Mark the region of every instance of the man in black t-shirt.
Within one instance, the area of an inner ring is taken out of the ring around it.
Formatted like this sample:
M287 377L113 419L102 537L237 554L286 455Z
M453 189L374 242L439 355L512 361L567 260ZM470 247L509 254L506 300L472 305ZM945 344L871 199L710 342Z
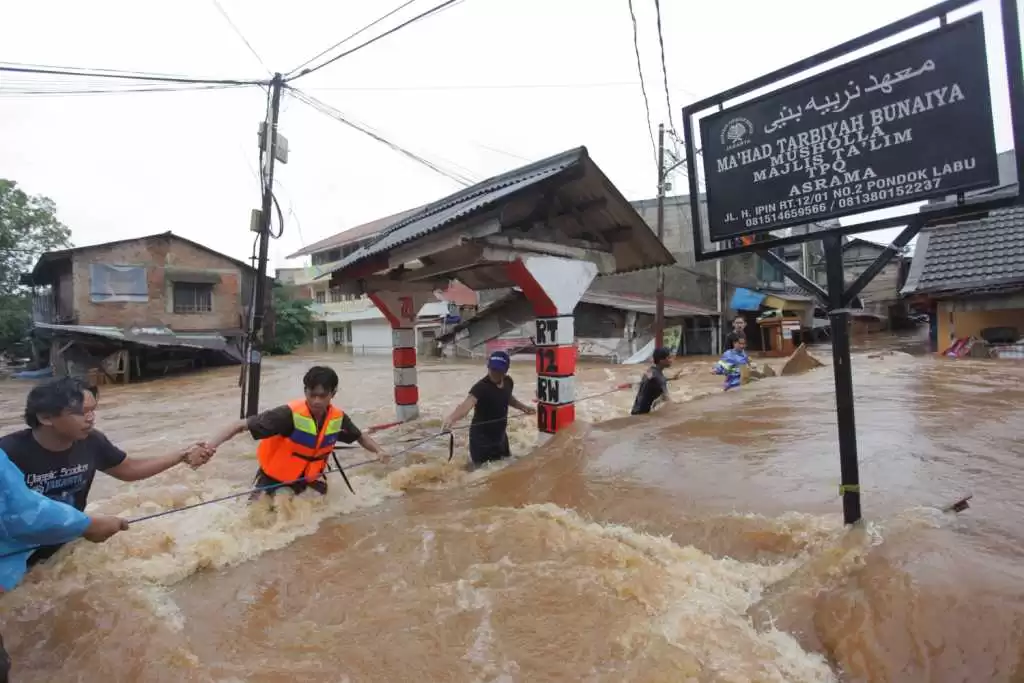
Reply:
M164 456L149 458L132 458L114 444L103 434L94 428L95 412L97 406L96 389L75 378L66 377L45 382L33 388L27 396L24 418L28 428L0 437L0 447L24 475L26 485L53 500L68 504L84 512L96 470L101 471L121 481L136 481L148 478L184 462L196 467L203 462L204 448L198 444L177 450ZM48 546L35 552L29 559L30 566L53 555L62 546Z
M670 349L665 348L657 348L653 354L653 363L642 379L631 411L631 415L646 414L650 412L655 401L660 398L667 402L671 402L664 370L671 366L672 361Z
M510 367L510 356L502 351L495 351L489 358L487 366L488 373L472 387L467 397L450 415L444 422L442 429L448 432L454 423L463 418L472 410L473 416L470 428L469 446L472 467L509 457L510 449L507 434L507 420L509 405L527 414L536 414L536 409L521 403L513 396L514 382L507 374Z

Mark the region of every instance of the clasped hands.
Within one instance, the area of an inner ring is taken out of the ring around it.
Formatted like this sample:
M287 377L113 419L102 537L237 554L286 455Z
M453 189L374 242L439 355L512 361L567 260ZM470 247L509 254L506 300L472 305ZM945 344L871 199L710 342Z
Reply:
M213 456L216 452L216 448L205 442L197 442L184 449L182 456L184 462L188 464L192 469L196 469L207 463Z

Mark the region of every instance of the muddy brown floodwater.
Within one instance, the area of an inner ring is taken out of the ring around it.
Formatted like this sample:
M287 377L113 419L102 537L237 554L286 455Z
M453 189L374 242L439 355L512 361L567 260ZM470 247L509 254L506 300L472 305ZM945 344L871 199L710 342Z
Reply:
M326 500L288 497L276 510L235 500L146 521L102 545L74 543L3 599L1 631L15 660L15 681L263 683L584 681L689 682L1024 682L1024 483L1021 439L1024 365L860 353L853 359L865 526L846 531L841 524L832 373L828 366L798 377L769 379L723 395L707 359L687 362L672 394L682 402L642 418L627 417L632 395L624 391L577 404L581 420L573 429L539 446L531 420L512 421L514 461L468 474L458 466L466 457L465 431L460 433L455 463L447 465L444 444L433 441L390 465L352 469L353 496L335 481ZM237 370L223 370L103 391L97 425L134 456L154 455L206 435L238 412ZM92 506L105 512L137 516L248 488L255 470L254 444L240 436L197 473L182 467L132 486L98 475ZM390 358L304 357L270 360L265 368L264 407L299 396L301 375L312 362L327 361L343 376L337 402L363 426L392 420ZM482 371L474 365L424 363L419 370L423 417L417 423L379 434L384 445L431 433ZM596 394L638 375L638 368L587 366L580 371L577 396ZM0 383L0 430L18 427L26 383ZM528 362L512 366L522 400L531 398L534 376ZM970 510L955 516L938 510L969 492L975 495ZM352 463L365 457L357 450L344 452Z

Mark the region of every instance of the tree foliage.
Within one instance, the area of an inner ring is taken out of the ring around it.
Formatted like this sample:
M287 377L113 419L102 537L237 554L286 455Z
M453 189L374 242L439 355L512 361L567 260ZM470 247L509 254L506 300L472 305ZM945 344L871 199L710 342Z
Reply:
M307 300L296 300L289 297L284 287L276 282L273 291L274 331L273 337L266 345L265 351L272 354L288 354L295 350L309 339L313 324L311 301Z
M31 328L31 291L20 284L20 276L31 271L42 252L70 247L70 229L57 219L57 206L51 199L43 196L31 196L20 190L15 182L0 178L0 351L13 350L25 340Z

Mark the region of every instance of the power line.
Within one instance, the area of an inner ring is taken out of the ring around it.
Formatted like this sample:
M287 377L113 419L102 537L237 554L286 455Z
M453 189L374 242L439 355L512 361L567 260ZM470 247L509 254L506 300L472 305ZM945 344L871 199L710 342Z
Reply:
M394 33L401 29L440 11L463 0L445 0L445 1L422 13L355 47L341 53L317 66L303 69L296 75L291 77L289 80L293 80L312 73L321 69L376 42L381 39Z
M667 73L665 48L663 36L661 16L660 0L654 0L654 4L656 12L656 18L657 32L660 48L661 64L662 68L666 102L668 109L668 116L670 127L674 129L673 110L671 102L669 85Z
M73 96L85 96L119 94L182 92L193 92L217 90L231 90L252 87L245 85L194 85L190 86L174 86L162 87L156 86L128 88L115 88L53 89L34 89L27 87L4 88L0 86L0 97L7 99L13 99L18 97Z
M415 2L417 0L408 0L401 5L370 23L364 26L340 41L327 48L290 71L285 77L289 77L323 56L369 29Z
M326 86L306 87L307 91L384 92L441 91L476 90L519 90L542 89L591 89L625 87L635 87L639 85L639 81L618 81L615 82L567 83L513 84L492 84L434 85L420 86L416 85L400 86ZM676 87L681 93L684 89Z
M647 128L650 138L655 164L658 165L658 157L657 146L654 140L651 119L650 107L643 76L642 67L639 49L638 30L636 18L633 6L633 0L628 0L629 10L631 18L633 30L633 38L641 90L643 97L645 107L647 123Z
M439 174L465 187L475 184L473 180L451 171L446 170L434 163L406 149L364 126L349 120L342 112L296 88L290 86L286 89L292 96L328 116L366 135Z
M184 76L172 76L168 75L139 73L102 69L91 69L72 67L24 66L8 63L0 63L0 72L38 74L57 75L139 81L191 84L222 85L249 85L266 84L270 81L231 79L203 79Z
M231 18L218 0L212 0L215 7L232 29L245 45L251 53L267 72L272 74L271 70L266 64L255 49Z

